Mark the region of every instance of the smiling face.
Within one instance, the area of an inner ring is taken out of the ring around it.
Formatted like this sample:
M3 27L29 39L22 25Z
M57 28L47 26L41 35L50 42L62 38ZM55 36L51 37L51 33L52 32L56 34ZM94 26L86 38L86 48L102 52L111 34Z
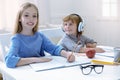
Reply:
M73 20L71 20L64 22L63 25L64 30L66 34L71 35L77 35L77 30L76 32L77 28L77 24L74 22L71 21Z
M23 12L19 21L20 21L23 28L23 30L31 30L32 32L32 29L36 26L37 22L37 16L38 18L37 14L37 10L33 7L31 7L33 6L29 7L23 11Z
M63 18L63 30L64 30L66 34L71 35L76 35L74 36L79 37L81 34L82 36L82 30L80 33L78 30L79 23L82 22L82 18L77 14L71 14Z

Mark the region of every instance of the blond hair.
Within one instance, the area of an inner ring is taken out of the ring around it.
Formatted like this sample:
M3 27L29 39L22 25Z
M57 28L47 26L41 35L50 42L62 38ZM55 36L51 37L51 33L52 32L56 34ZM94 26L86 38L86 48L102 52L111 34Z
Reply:
M24 10L30 7L34 7L36 9L37 13L37 23L35 27L34 27L32 31L33 31L33 33L37 32L38 28L39 20L39 15L38 8L33 4L28 2L23 4L22 4L19 10L18 11L16 18L15 29L14 30L14 34L19 33L21 32L23 28L22 27L21 22L19 21Z

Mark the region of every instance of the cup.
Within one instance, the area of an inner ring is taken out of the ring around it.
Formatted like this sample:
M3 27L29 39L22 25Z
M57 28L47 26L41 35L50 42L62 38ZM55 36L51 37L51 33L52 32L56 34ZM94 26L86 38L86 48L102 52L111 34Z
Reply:
M86 50L86 56L89 58L93 58L95 56L96 52L94 49L88 49L90 50Z
M119 62L120 64L120 47L115 47L114 50L114 62Z

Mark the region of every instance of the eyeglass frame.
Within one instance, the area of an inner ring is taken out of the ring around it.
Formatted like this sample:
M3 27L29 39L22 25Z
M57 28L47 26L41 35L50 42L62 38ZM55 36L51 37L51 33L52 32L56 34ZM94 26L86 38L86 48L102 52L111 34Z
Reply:
M80 65L80 68L82 72L82 74L87 75L89 75L92 71L93 68L94 70L97 74L99 74L103 72L104 65L95 65L89 64L91 65L86 65L84 66ZM83 72L83 69L88 67L91 68L90 72L86 74ZM102 67L101 71L99 72L98 73L95 69L95 67Z

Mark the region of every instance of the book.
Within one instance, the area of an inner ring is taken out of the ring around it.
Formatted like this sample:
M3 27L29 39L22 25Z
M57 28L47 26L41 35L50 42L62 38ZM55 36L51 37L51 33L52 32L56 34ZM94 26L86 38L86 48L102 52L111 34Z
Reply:
M114 52L105 52L103 53L96 53L96 55L104 56L107 57L114 58Z
M108 65L112 65L116 64L112 61L99 60L96 60L94 59L90 61L95 64L97 64Z
M108 57L114 58L114 47L108 46L96 46L101 48L106 51L102 53L96 53L96 55L98 55Z
M108 65L112 65L115 64L113 60L115 59L113 58L104 56L96 55L95 58L94 57L91 61L91 63L96 64Z
M35 71L38 72L39 71L43 71L55 69L63 68L68 67L77 66L81 64L89 64L91 61L85 57L80 57L80 56L75 58L77 59L75 61L70 63L71 62L68 62L66 58L59 56L50 56L51 59L52 57L52 61L48 62L40 63L36 63L30 64L31 68Z
M96 46L103 49L107 52L113 52L114 51L114 47L110 46L102 46L98 45L100 46Z

